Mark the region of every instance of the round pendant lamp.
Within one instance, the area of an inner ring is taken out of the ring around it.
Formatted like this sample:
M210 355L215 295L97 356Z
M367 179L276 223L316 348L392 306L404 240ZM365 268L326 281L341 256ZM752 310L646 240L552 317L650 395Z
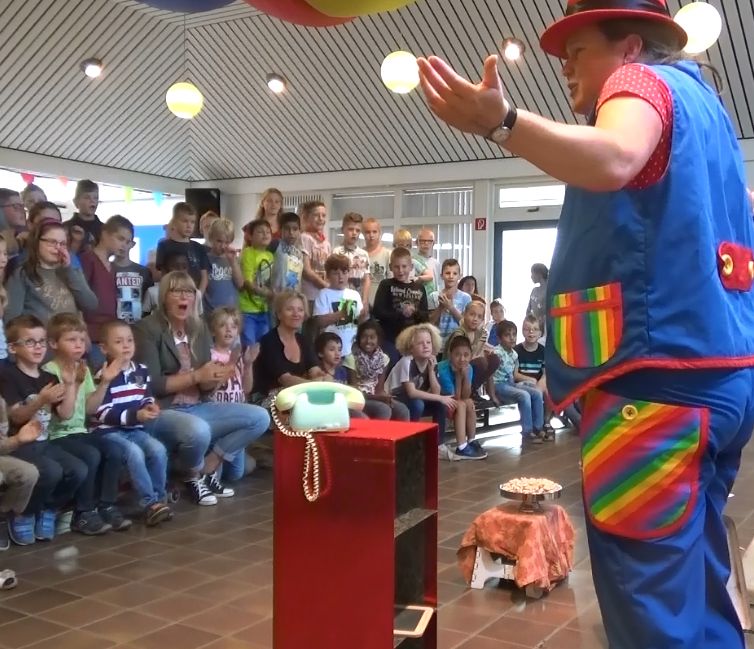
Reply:
M179 82L174 84L168 89L165 99L168 107L173 114L180 118L186 119L190 119L194 117L201 111L204 101L203 95L196 86L189 82Z
M388 89L397 94L406 94L410 92L419 84L419 73L417 61L415 56L409 52L403 51L395 51L388 55L383 61L380 71L381 77L384 84Z
M688 42L683 51L691 55L700 54L714 45L717 41L722 31L722 18L716 7L706 2L693 2L682 7L674 17L675 22L682 26L688 35Z
M196 13L214 10L230 4L233 0L141 0L143 4L159 9L176 12L185 13Z
M359 16L394 10L415 2L415 0L307 0L308 4L323 14L336 17Z
M271 16L287 22L310 27L326 27L341 24L352 20L353 14L343 17L333 17L324 14L303 0L245 0L249 5Z

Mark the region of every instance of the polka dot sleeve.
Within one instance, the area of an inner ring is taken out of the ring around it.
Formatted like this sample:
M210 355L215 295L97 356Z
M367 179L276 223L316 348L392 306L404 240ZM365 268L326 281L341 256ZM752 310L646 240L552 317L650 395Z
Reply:
M632 189L644 189L656 183L665 175L670 156L673 121L673 101L669 86L648 66L641 64L628 64L621 67L609 77L602 90L597 105L597 111L610 99L621 96L631 96L643 99L656 110L662 121L662 135L657 147L643 169L626 187Z

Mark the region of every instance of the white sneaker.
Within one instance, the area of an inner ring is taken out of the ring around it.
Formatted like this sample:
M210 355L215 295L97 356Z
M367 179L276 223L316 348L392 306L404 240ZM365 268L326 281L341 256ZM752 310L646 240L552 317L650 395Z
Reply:
M442 444L438 446L438 459L446 461L454 461L459 459L455 457L455 454L447 444Z

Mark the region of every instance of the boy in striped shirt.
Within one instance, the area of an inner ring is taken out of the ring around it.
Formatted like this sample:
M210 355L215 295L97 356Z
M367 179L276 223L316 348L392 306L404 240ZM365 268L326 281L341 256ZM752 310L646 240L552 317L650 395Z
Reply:
M151 395L149 375L146 366L133 362L135 344L131 327L123 321L111 321L102 326L100 336L100 346L109 363L117 359L121 365L121 371L110 383L95 416L99 424L94 432L106 436L122 446L129 475L143 511L146 526L153 526L172 517L172 511L166 503L166 488L167 454L164 445L145 430L145 424L159 417L160 409Z

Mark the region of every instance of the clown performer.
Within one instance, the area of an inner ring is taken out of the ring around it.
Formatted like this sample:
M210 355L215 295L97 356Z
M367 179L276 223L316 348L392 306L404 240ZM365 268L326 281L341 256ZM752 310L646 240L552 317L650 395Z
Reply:
M583 397L582 478L593 577L611 649L743 649L743 632L725 585L731 570L722 513L739 466L741 451L754 429L754 298L752 291L754 233L741 153L731 123L716 92L703 80L699 64L681 54L688 37L661 0L569 0L565 15L546 30L540 41L545 52L561 59L573 110L588 117L588 126L560 124L509 105L493 56L486 58L482 81L472 85L436 56L419 60L422 86L431 110L451 126L487 138L567 184L548 288L547 379L556 410Z

